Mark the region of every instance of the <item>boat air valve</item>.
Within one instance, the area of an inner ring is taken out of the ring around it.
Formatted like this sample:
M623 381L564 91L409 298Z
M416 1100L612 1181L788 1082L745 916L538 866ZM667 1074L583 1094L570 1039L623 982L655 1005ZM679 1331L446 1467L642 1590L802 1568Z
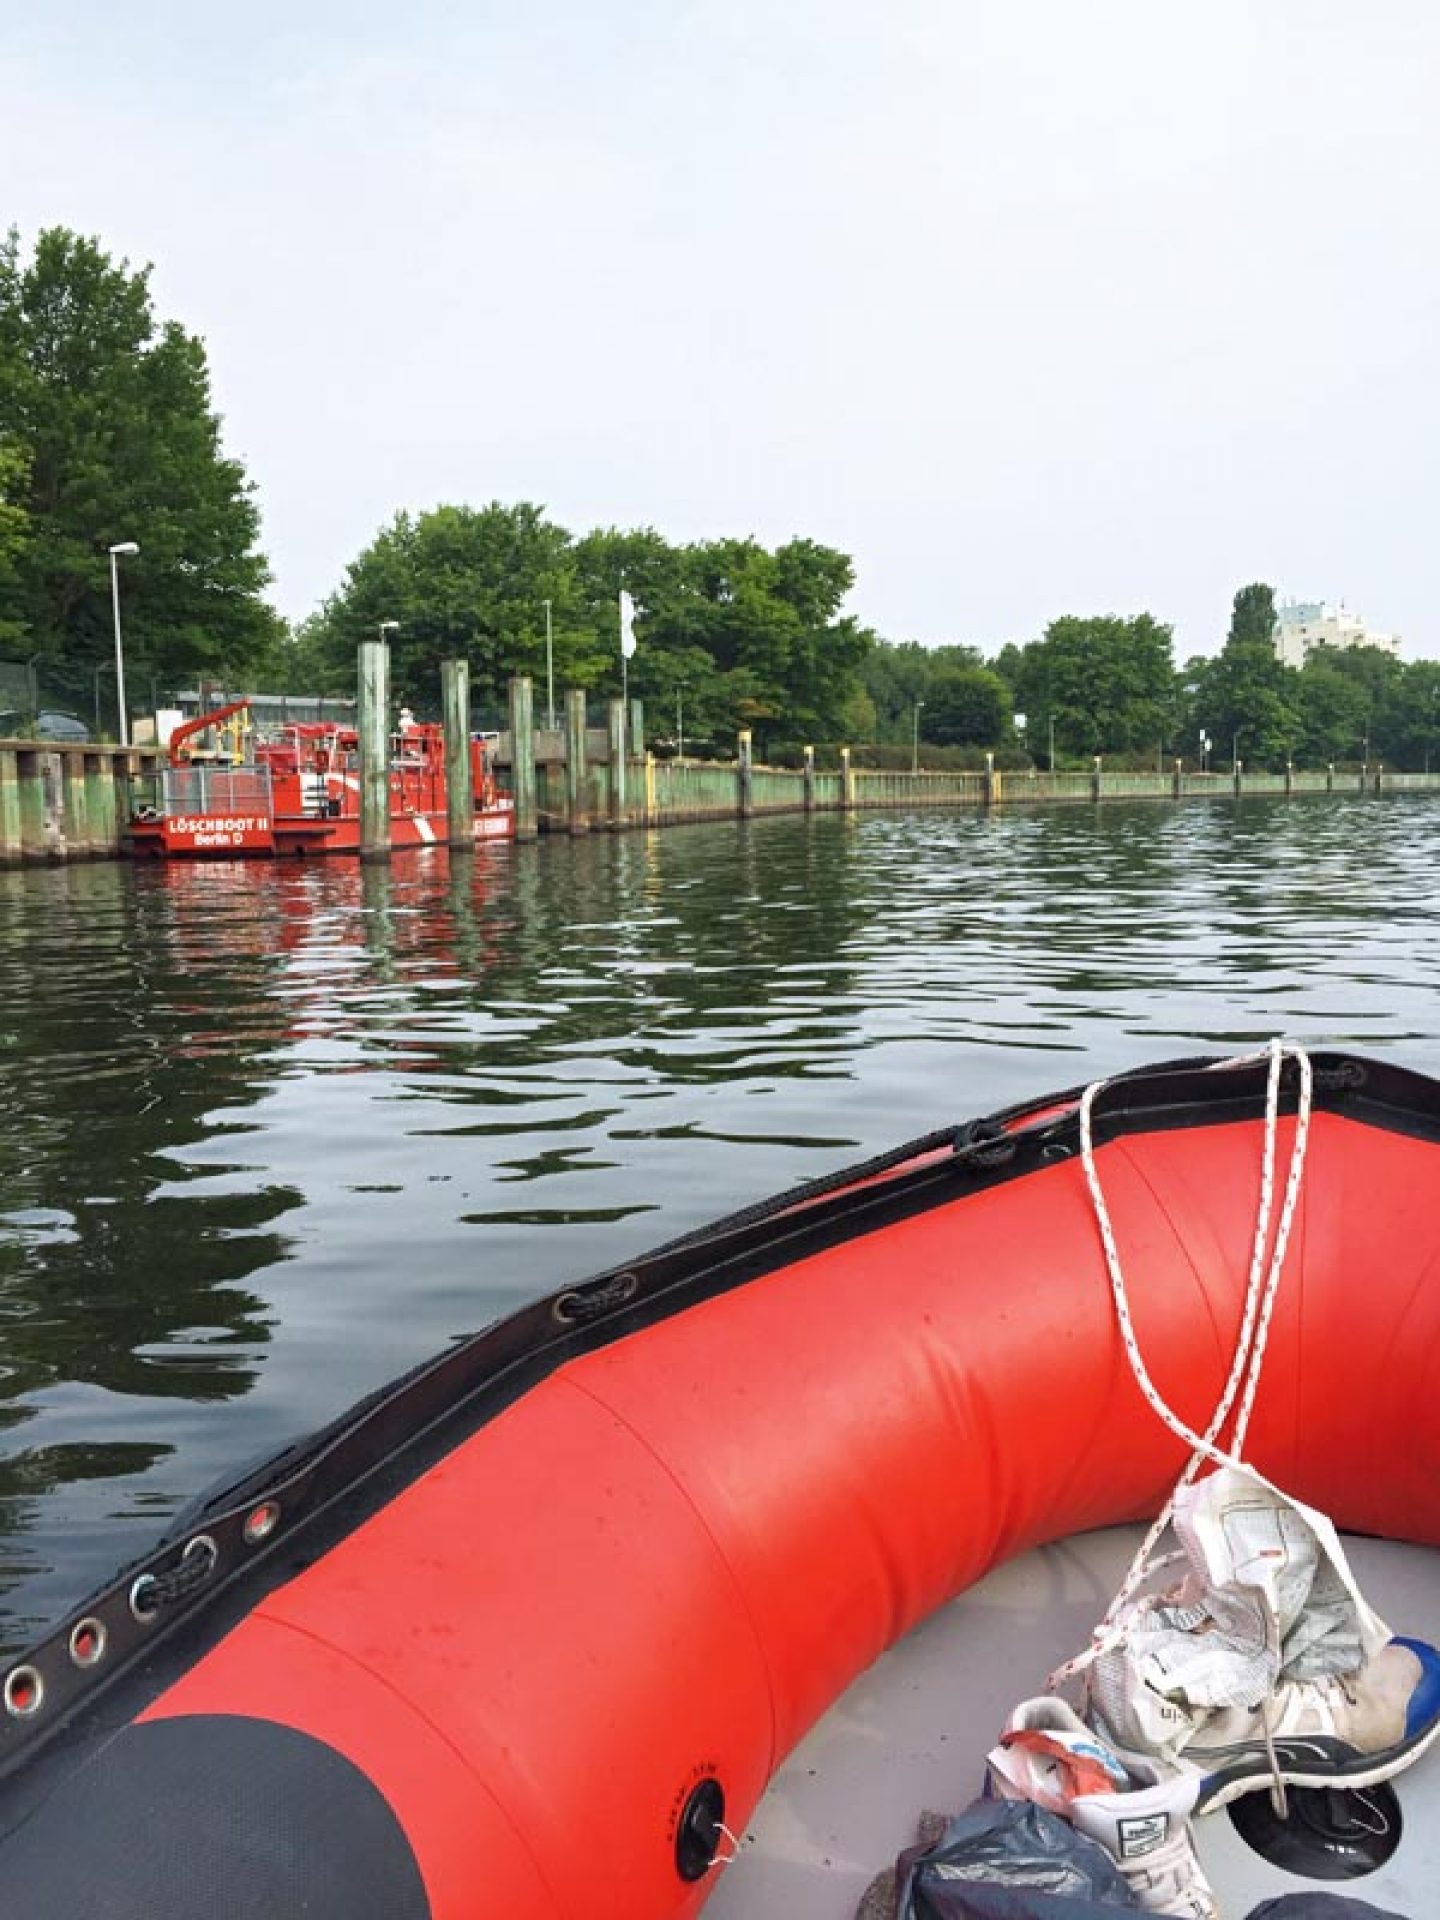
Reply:
M693 1788L687 1799L676 1829L675 1852L677 1870L683 1880L693 1882L703 1877L714 1864L722 1836L725 1807L724 1791L716 1778L706 1777Z
M1245 1842L1265 1860L1289 1873L1318 1880L1346 1880L1361 1877L1385 1865L1398 1847L1402 1830L1401 1807L1392 1786L1382 1784L1351 1790L1337 1788L1287 1788L1288 1814L1282 1819L1266 1792L1245 1793L1227 1808L1233 1825Z

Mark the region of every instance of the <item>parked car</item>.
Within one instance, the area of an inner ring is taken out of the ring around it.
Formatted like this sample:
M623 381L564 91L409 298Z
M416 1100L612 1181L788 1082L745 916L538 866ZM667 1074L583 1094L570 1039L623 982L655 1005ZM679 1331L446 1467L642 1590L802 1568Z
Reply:
M47 710L33 716L19 710L0 711L0 737L27 739L43 739L73 743L89 743L91 736L89 728L75 716L61 711Z
M37 717L36 734L38 738L77 743L88 743L92 736L87 725L74 715L61 711L42 711Z

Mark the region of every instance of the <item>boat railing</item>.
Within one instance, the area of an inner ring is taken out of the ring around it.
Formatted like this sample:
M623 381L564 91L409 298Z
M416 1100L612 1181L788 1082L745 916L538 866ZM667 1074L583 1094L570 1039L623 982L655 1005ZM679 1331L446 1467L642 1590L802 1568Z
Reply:
M132 782L132 805L136 818L169 817L182 814L273 816L273 794L270 768L263 766L217 767L194 765L159 769L153 774L139 776Z

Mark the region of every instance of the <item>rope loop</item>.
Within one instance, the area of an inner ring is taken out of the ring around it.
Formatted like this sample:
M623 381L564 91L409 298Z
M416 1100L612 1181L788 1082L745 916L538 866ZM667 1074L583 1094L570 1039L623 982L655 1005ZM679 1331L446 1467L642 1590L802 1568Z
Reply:
M1151 1378L1136 1337L1119 1250L1096 1165L1093 1135L1093 1109L1108 1080L1090 1084L1082 1095L1079 1114L1082 1165L1093 1206L1124 1350L1140 1392L1160 1420L1192 1450L1174 1489L1141 1544L1120 1587L1093 1634L1090 1646L1050 1675L1050 1690L1087 1668L1097 1656L1123 1639L1123 1627L1116 1622L1147 1577L1179 1556L1157 1557L1157 1547L1171 1520L1176 1493L1193 1482L1206 1461L1260 1477L1242 1455L1265 1355L1268 1335L1301 1186L1313 1099L1314 1073L1306 1050L1275 1038L1263 1052L1218 1063L1213 1072L1268 1061L1260 1193L1242 1316L1231 1365L1219 1399L1204 1432L1196 1432L1162 1397ZM1299 1086L1295 1132L1278 1220L1271 1240L1282 1072L1290 1061ZM1228 1447L1219 1442L1238 1396L1239 1402Z
M142 1574L133 1582L130 1592L130 1606L135 1618L143 1623L150 1621L162 1611L188 1600L212 1577L219 1560L219 1549L210 1535L198 1535L188 1543L179 1562L164 1572Z
M731 1851L727 1854L716 1853L710 1862L706 1872L720 1870L733 1863L739 1856L741 1844L740 1838L721 1820L716 1820L714 1824L717 1832L725 1837L731 1844Z
M1015 1157L1018 1142L1000 1123L992 1119L980 1119L961 1129L955 1138L955 1151L970 1167L986 1170L1008 1164Z

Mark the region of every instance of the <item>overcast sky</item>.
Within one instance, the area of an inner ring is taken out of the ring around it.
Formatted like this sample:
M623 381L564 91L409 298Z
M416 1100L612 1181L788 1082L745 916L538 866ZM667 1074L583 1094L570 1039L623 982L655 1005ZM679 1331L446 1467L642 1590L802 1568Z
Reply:
M396 508L536 499L568 527L652 524L674 540L750 532L769 544L800 533L845 548L858 567L852 609L889 638L997 644L1035 636L1056 614L1148 610L1175 624L1181 656L1219 643L1235 586L1262 577L1289 596L1343 599L1419 653L1440 654L1440 384L1435 375L1440 314L1440 7L1427 0L628 0L307 4L0 0L0 220L77 228L154 273L158 307L206 338L228 446L257 481L280 607L303 615Z

